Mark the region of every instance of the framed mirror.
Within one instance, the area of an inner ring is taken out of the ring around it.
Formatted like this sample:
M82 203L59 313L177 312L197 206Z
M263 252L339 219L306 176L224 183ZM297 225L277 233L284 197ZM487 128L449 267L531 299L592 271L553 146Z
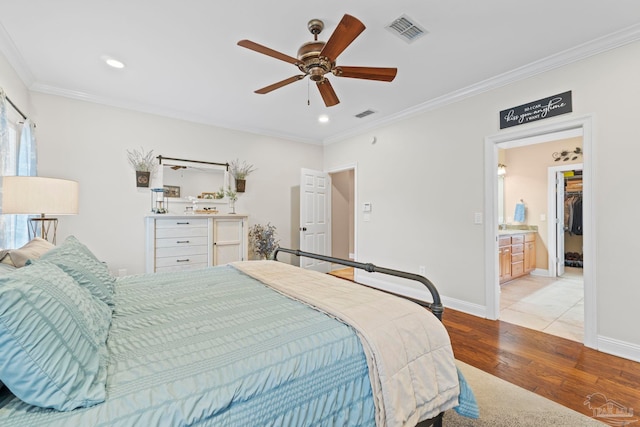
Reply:
M158 156L160 166L159 171L159 178L165 194L171 202L181 202L191 203L194 198L204 202L228 202L223 190L229 187L229 179L228 164L180 159Z

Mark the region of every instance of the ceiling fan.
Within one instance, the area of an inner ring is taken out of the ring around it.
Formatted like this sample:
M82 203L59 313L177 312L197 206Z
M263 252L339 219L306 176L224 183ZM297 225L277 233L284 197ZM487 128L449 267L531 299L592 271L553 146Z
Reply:
M308 29L314 36L314 41L303 44L299 49L296 58L279 52L249 40L241 40L236 44L246 48L295 65L302 73L254 91L259 94L265 94L289 84L300 80L307 76L315 82L327 108L340 102L326 75L330 73L337 77L342 77L392 82L397 72L396 68L336 66L336 59L359 35L365 28L364 23L346 13L327 42L317 40L325 24L317 18L308 22Z

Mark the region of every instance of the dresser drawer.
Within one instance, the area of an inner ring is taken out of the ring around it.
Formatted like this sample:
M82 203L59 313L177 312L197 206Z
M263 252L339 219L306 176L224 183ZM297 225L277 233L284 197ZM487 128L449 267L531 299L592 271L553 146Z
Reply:
M517 277L523 274L524 270L524 263L525 262L521 261L520 262L516 262L512 263L511 268L512 277Z
M524 251L524 244L513 244L512 247L512 253L514 254L519 253L523 253Z
M197 245L195 246L201 245L208 246L208 238L205 234L204 236L183 236L168 238L156 238L155 243L156 248L166 248L181 247L190 246Z
M165 267L157 267L155 272L169 272L174 271L189 270L194 269L203 268L207 267L207 263L185 263L181 264L178 264Z
M208 251L208 247L205 243L205 245L189 245L173 247L165 247L156 249L156 258L175 257L181 257L191 255L198 255L202 254L206 257Z
M519 244L524 243L524 236L523 234L519 234L517 235L512 235L511 238L511 243L514 244Z
M169 238L196 237L207 237L208 233L208 227L191 227L189 228L162 228L156 229L156 235L155 233L156 240L160 239Z
M207 227L208 225L208 220L204 218L191 218L187 219L156 219L156 228L180 228Z
M511 237L509 236L500 236L498 240L498 242L500 247L505 246L507 246L511 244Z
M522 261L524 260L524 253L522 252L520 253L512 253L511 256L511 261L512 263Z
M206 266L208 261L208 257L206 253L204 254L189 255L157 258L156 261L156 269L166 267L187 267L192 266L198 264L205 264L202 266Z

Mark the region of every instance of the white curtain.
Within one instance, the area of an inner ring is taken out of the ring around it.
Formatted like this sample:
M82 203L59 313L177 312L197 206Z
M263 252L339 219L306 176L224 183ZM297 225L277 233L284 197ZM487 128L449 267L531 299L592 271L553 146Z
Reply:
M20 137L17 166L17 175L22 176L36 176L37 174L36 167L37 169L36 152L35 126L30 119L26 119L23 123L21 128Z
M0 88L0 176L12 176L16 175L27 176L37 176L36 169L37 163L36 154L35 125L28 119L19 127L10 122L8 116L8 104L5 93ZM25 244L28 240L28 215L0 215L0 248L17 248Z

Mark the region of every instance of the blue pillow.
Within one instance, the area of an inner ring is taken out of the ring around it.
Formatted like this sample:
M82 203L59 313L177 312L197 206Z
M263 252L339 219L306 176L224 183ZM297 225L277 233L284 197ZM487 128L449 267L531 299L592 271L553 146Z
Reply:
M69 236L61 245L47 252L40 257L40 261L47 261L56 265L76 280L81 286L85 287L95 296L110 306L114 306L114 288L115 278L110 274L106 265L97 259L93 253L73 236Z
M25 402L37 406L65 411L80 407L88 407L104 401L106 394L108 352L105 345L111 320L111 310L106 304L91 295L87 289L81 287L68 275L56 266L47 262L39 262L19 269L15 272L0 278L0 380L19 398Z

